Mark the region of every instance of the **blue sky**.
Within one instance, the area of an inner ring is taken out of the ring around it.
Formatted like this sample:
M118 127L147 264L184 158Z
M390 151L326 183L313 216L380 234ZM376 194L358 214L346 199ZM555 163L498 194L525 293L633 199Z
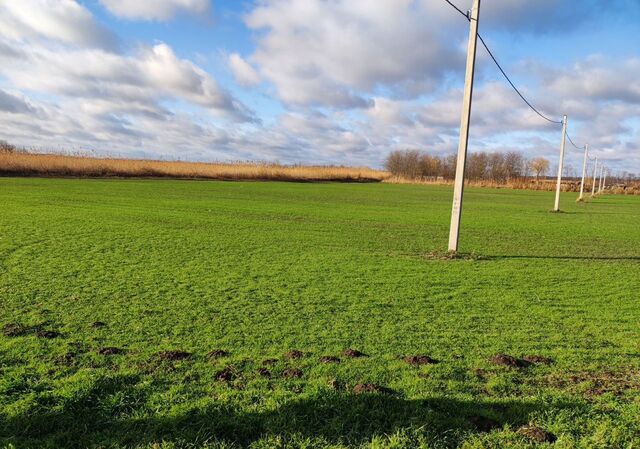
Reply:
M347 164L380 167L390 150L414 147L442 155L456 150L468 24L443 0L266 0L255 1L205 0L9 0L0 6L0 138L46 150L82 151L121 156L193 160L262 160L296 163ZM479 30L518 86L540 110L558 120L564 112L569 115L571 137L580 145L589 142L593 155L607 160L612 169L640 173L640 53L640 3L635 0L536 0L484 0ZM520 151L529 157L543 156L557 164L560 130L542 121L522 104L481 49L479 55L470 151ZM579 150L569 152L567 171L576 171L582 164ZM472 0L455 0L460 9L469 9Z

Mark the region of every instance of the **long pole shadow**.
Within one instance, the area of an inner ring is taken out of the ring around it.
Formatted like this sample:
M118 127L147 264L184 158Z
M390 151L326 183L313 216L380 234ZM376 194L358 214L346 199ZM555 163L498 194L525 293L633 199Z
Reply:
M475 400L460 400L442 397L416 400L408 400L393 392L389 394L373 393L357 394L330 390L318 392L311 398L292 400L272 409L249 411L221 402L213 402L176 414L156 414L144 406L152 391L138 389L139 377L129 376L99 380L82 395L55 409L39 407L10 418L0 413L0 443L7 442L23 447L146 447L160 443L194 447L204 442L215 442L224 446L247 447L258 441L276 439L324 442L359 446L377 437L384 437L400 431L416 431L425 437L446 442L444 447L456 447L475 433L502 430L504 426L520 426L528 423L534 415L549 411L550 404L534 399L510 400L482 398ZM585 406L572 402L557 402L552 409L579 412ZM122 398L130 398L130 403L122 403ZM121 401L112 401L117 396Z

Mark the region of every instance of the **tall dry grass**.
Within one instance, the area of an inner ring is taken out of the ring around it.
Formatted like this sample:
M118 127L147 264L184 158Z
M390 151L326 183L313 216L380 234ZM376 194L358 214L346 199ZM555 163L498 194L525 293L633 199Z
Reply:
M204 163L173 161L141 160L104 158L50 154L38 154L22 152L0 152L0 175L10 176L91 177L144 177L198 179L243 180L267 180L311 182L317 181L362 182L380 182L390 175L385 172L363 167L282 165L261 163Z
M474 187L495 188L504 188L520 190L556 191L556 179L548 179L522 178L507 181L502 183L488 180L466 180L465 185ZM453 185L453 181L440 178L431 178L409 179L401 177L391 176L382 181L386 183L399 184L451 185ZM609 185L606 190L606 193L613 194L640 195L640 182L631 182L623 185ZM572 180L563 180L561 190L565 192L580 192L580 181ZM591 181L586 182L585 191L588 195L591 191Z

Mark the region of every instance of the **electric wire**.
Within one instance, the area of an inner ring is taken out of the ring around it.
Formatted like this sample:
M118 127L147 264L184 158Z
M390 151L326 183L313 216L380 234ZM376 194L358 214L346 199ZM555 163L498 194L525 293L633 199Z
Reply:
M507 81L523 101L538 115L545 120L551 123L556 124L562 124L562 121L558 121L551 119L543 114L530 103L515 85L500 64L480 34L478 32L478 37L481 42L491 58ZM449 0L443 0L448 4L467 19L467 20L471 21L470 17L466 14L459 8Z
M568 131L566 135L569 141L576 149L580 150L584 150L584 146L580 147L575 144L568 133Z

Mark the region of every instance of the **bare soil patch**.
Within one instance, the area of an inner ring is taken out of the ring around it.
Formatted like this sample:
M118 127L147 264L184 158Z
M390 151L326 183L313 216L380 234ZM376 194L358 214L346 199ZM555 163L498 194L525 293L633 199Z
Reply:
M293 349L295 350L291 350L285 354L285 358L288 359L292 360L299 359L303 358L305 355L302 351L297 350Z
M367 357L369 356L365 354L358 350L352 348L348 348L343 351L343 355L346 357L351 358L358 358Z
M469 418L469 421L478 431L487 433L491 431L502 427L500 423L493 419L483 416L473 416Z
M225 350L220 349L216 349L211 351L206 355L210 359L216 359L223 358L229 356L229 352Z
M525 360L516 358L512 356L504 354L498 354L490 357L490 362L496 365L503 366L511 368L525 368L531 365L531 363Z
M413 366L419 366L439 363L439 361L428 356L424 355L417 355L413 356L407 356L403 358L405 362Z
M220 382L231 382L237 377L235 368L231 366L227 366L229 367L226 367L222 370L217 372L215 375L216 380Z
M297 368L287 368L282 372L282 376L283 378L292 379L296 379L304 377L303 376L303 371Z
M556 436L539 427L530 425L526 425L528 426L523 426L518 429L517 433L523 436L532 441L539 443L552 443L556 441Z
M125 351L123 349L116 347L102 347L104 348L100 348L97 350L98 354L106 356L116 355L123 354Z

